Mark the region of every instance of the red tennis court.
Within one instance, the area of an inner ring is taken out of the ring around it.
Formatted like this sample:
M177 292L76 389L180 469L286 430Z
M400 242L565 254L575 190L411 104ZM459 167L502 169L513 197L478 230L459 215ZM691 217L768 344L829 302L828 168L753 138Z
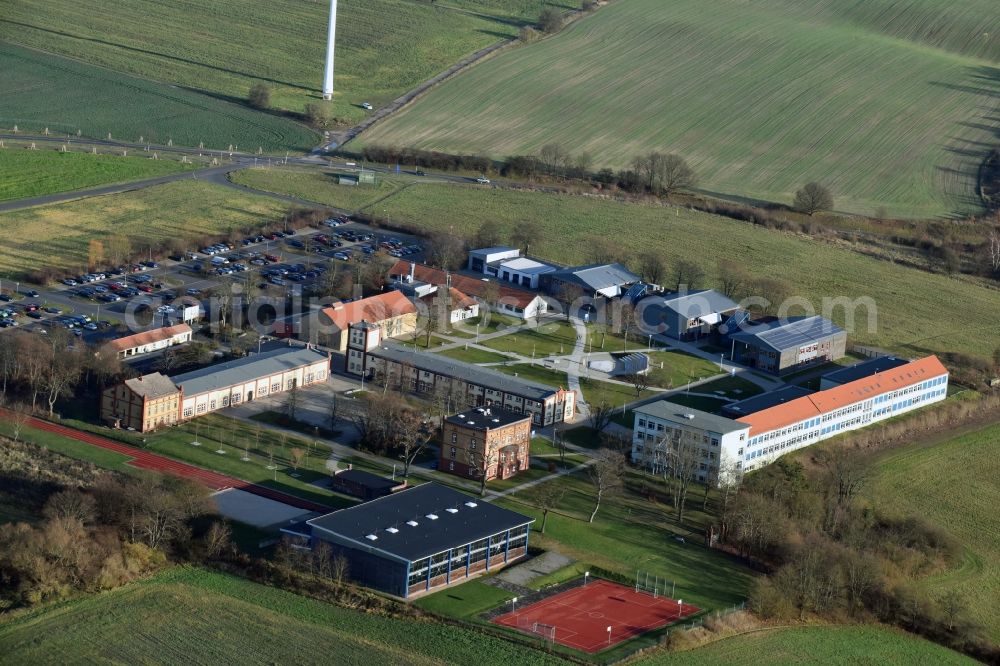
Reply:
M699 608L667 598L659 597L618 584L602 580L593 580L584 586L566 591L495 618L492 622L548 638L566 646L589 653L595 653L651 630L665 626L698 612Z

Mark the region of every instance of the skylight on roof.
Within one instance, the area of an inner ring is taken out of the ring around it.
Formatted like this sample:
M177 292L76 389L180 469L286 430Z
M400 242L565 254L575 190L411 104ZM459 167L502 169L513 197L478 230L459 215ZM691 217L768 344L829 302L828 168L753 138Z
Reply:
M386 531L392 534L398 533L398 528L394 527L390 527L386 529Z
M446 509L447 512L454 514L458 512L458 509L453 507L451 508Z
M372 541L376 541L378 538L378 536L374 534L369 534L365 536L366 539Z
M419 525L419 523L417 521L413 520L408 520L406 524L412 527L415 527Z
M476 502L470 501L465 502L466 507L474 508L478 506Z
M434 513L430 513L424 516L430 520L437 520L438 516Z

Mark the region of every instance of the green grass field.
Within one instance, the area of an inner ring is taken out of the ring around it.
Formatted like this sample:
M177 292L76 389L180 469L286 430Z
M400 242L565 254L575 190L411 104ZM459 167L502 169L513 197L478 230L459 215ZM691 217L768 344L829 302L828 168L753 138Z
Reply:
M654 248L671 269L678 260L697 256L707 276L704 286L714 286L717 260L731 258L733 248L740 248L746 270L753 275L782 278L792 285L795 295L806 298L818 314L824 314L824 298L873 299L875 316L870 317L865 307L857 308L854 325L848 323L843 306L827 301L833 321L847 328L853 343L871 344L912 355L938 351L958 351L987 357L998 342L994 313L1000 310L1000 293L970 278L932 274L857 253L847 247L703 213L654 205L618 202L579 196L437 184L409 187L379 204L393 218L427 230L470 227L468 220L489 219L504 236L518 220L534 220L543 232L540 240L532 246L532 254L563 263L586 263L588 238L599 234L614 237L627 257ZM954 303L963 303L961 322L952 317Z
M468 348L458 347L439 352L441 355L468 363L478 364L489 363L499 363L512 358L506 355L474 348Z
M650 364L650 370L648 374L651 386L666 388L672 388L682 386L700 378L711 376L719 373L718 365L706 360L683 352L669 351L649 352Z
M66 603L51 605L0 622L0 641L4 646L5 663L124 663L247 664L310 663L323 659L346 665L397 664L471 664L558 663L554 658L477 632L433 622L395 619L348 610L226 575L190 568L174 568L143 582Z
M0 201L18 199L81 189L100 185L147 179L193 168L178 161L163 159L153 160L146 157L124 157L83 153L61 153L51 149L34 151L12 148L0 149Z
M957 589L969 603L973 619L986 626L993 640L1000 640L1000 597L996 593L1000 586L1000 530L996 518L996 508L1000 503L1000 464L996 455L996 445L1000 437L1000 425L993 426L928 445L918 443L890 452L878 460L871 494L879 510L922 516L945 529L964 544L964 556L958 568L925 579L921 582L935 592Z
M541 513L531 505L531 495L526 490L497 502L536 518L530 541L537 546L562 552L571 558L627 576L634 576L637 568L676 582L676 595L705 609L722 608L743 601L748 594L752 573L738 561L717 550L710 550L699 544L703 542L685 527L678 527L672 518L671 507L653 502L638 493L627 492L604 502L594 522L587 522L595 503L593 487L586 474L574 473L549 482L561 484L567 490L556 510L549 513L545 535L540 533ZM689 514L685 519L687 525L697 524L705 518L700 512L701 490L689 498ZM673 539L678 534L686 536L686 544Z
M481 345L501 352L518 354L530 358L540 358L548 356L571 354L577 339L574 328L570 323L563 321L545 322L538 327L521 330L489 340L481 341Z
M100 0L28 0L6 7L0 25L0 39L47 50L129 74L209 92L220 97L244 100L252 83L260 82L270 87L272 107L300 112L307 103L319 101L324 67L329 1L320 0L275 0L265 3L249 3L238 0L211 0L195 3L182 0L167 0L153 4L139 0L118 0L110 12ZM343 0L339 3L333 115L352 123L366 115L359 103L384 104L475 51L516 34L518 25L511 25L511 16L536 16L542 0L502 3L458 1L471 12L406 0Z
M395 193L406 184L404 178L377 176L377 185L340 186L336 179L337 171L324 169L280 168L268 168L246 169L230 174L230 180L235 183L265 191L286 194L345 210L353 211L372 206L374 215L377 210L376 202Z
M833 190L838 210L871 215L881 207L894 216L929 217L980 211L975 182L978 166L995 142L1000 120L995 112L1000 80L1000 16L991 0L868 0L864 2L805 0L710 0L631 0L612 3L549 39L503 53L443 83L403 111L365 133L353 148L372 143L497 157L535 153L546 143L557 142L574 154L589 152L596 166L624 167L637 155L654 150L683 154L700 174L704 191L788 203L796 189L815 179Z
M151 245L158 249L171 239L193 239L206 234L222 234L234 229L263 224L278 218L288 209L288 204L262 196L256 196L194 180L184 180L135 191L31 208L0 214L0 223L8 238L0 249L0 276L7 279L21 277L27 270L48 265L80 271L87 269L91 240L107 241L112 235L130 238L133 250L144 250Z
M0 97L0 127L39 132L48 127L52 133L76 134L78 130L85 136L104 139L110 131L113 139L136 142L141 136L145 141L164 144L171 140L177 145L197 146L203 142L206 148L225 150L232 144L249 153L261 148L266 152L305 151L318 142L318 136L303 125L286 118L261 113L231 102L182 88L130 76L92 65L0 42L0 60L4 73L4 93ZM31 32L0 19L0 39L10 38L14 29L23 36ZM119 20L115 11L94 10L90 15L105 17L109 22ZM160 27L152 20L148 25L152 30Z
M843 664L879 666L907 666L911 664L970 665L979 663L960 654L926 640L889 628L873 626L816 626L773 629L724 639L700 648L679 653L660 652L633 662L638 666L743 666L750 664L765 666L784 666L814 664Z

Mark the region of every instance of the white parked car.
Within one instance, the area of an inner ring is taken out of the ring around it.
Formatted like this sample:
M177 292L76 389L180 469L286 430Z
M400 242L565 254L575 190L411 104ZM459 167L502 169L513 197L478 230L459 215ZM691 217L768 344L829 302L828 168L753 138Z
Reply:
M373 110L373 106L370 103L366 102L362 102L361 105L362 108L369 111Z
M481 176L476 179L476 183L483 184L490 184L490 180L484 176Z

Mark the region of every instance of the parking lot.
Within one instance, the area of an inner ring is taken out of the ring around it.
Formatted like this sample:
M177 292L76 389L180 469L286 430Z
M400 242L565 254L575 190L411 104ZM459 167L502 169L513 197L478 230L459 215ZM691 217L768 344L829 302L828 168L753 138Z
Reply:
M142 313L158 325L179 314L183 307L200 304L227 281L241 287L254 284L263 296L280 299L296 293L304 293L334 266L347 267L370 261L379 252L423 262L422 240L406 234L379 230L344 217L329 218L321 226L292 231L253 235L235 243L188 249L161 261L149 260L68 278L62 284L34 289L6 281L0 287L0 331L20 327L47 333L51 327L62 326L91 343L110 335L111 321L124 321L126 313Z

